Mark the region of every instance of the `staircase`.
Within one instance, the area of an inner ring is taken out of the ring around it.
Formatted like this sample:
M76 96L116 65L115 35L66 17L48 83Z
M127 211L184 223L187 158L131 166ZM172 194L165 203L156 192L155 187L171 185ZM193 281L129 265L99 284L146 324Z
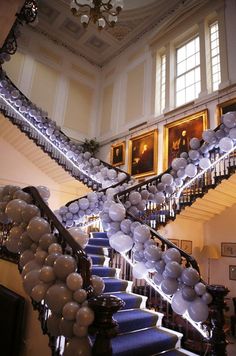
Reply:
M111 250L106 232L94 232L90 238L88 244L85 249L86 253L91 257L93 262L92 273L103 278L105 285L104 293L108 295L115 295L125 302L121 310L114 314L114 319L118 322L119 328L118 334L112 341L113 356L147 356L163 354L167 356L194 355L194 354L180 348L181 334L161 326L163 314L150 310L146 309L147 297L132 293L132 282L118 278L121 271L113 267L108 267L109 257Z
M222 180L227 178L234 173L236 165L235 156L225 155L223 163L223 169L216 168L214 172L207 171L197 180L189 180L179 195L168 192L163 189L163 201L154 203L146 197L146 206L135 213L129 209L131 204L129 200L131 193L149 191L153 194L157 193L158 184L162 182L163 175L170 175L171 169L160 175L148 180L141 184L134 185L128 174L112 167L108 164L94 158L82 151L80 146L70 141L48 117L43 111L31 103L10 81L1 71L0 86L0 109L3 115L7 118L39 146L76 179L96 191L107 200L106 191L108 187L117 188L114 192L114 201L123 211L121 219L114 219L115 225L120 224L124 217L147 228L151 235L151 239L155 241L155 247L160 247L162 253L169 252L168 249L175 246L156 231L161 226L174 219L179 212L192 204L199 197L203 197L210 188L215 188ZM59 249L65 255L72 255L76 262L76 272L80 273L84 282L83 286L86 291L89 306L95 304L94 313L101 307L109 309L109 300L116 300L116 312L114 316L119 324L118 336L111 341L112 349L107 345L107 351L96 350L95 355L130 355L149 356L163 354L167 356L182 355L191 355L180 347L181 334L175 332L162 327L162 314L146 309L147 298L132 292L132 280L124 280L125 276L132 276L132 268L137 261L134 257L134 251L130 251L125 257L128 262L125 268L121 268L121 279L116 264L117 253L111 250L108 239L106 234L94 234L86 248L86 252L93 262L92 273L102 277L105 283L104 293L100 299L96 299L90 271L90 262L80 245L63 226L42 200L37 190L31 187L24 190L23 194L28 193L33 199L34 204L38 206L56 240L60 244ZM210 341L214 355L225 356L225 336L222 328L224 320L223 315L224 297L227 293L226 289L216 287L206 286L214 299L210 306L211 314L206 324L201 324L207 320L201 317L199 321L192 320L192 325ZM178 254L179 271L191 267L195 276L199 269L196 260L180 249L175 249L173 253ZM40 301L33 302L34 307L38 309L43 332L48 333L47 322L49 315L49 309L43 297ZM163 298L171 303L180 281L175 277L176 288L175 292L163 292L153 279L153 273L149 273L146 282L161 294ZM115 323L109 310L111 320L99 325L95 319L95 324L98 336L106 342L109 332L107 324L114 328ZM50 335L50 344L53 356L61 355L64 351L60 349L61 334ZM34 245L31 252L32 259L40 258L41 250L35 252L38 247ZM105 180L97 178L102 169L109 173ZM212 158L220 156L221 152L215 148ZM2 244L10 231L6 229L1 240ZM191 322L191 317L185 311L183 316ZM74 331L68 337L77 340ZM202 303L200 292L195 298ZM208 316L209 308L204 301ZM192 291L196 283L190 285ZM171 178L176 178L175 172ZM3 48L7 52L7 45ZM5 226L1 226L4 232Z

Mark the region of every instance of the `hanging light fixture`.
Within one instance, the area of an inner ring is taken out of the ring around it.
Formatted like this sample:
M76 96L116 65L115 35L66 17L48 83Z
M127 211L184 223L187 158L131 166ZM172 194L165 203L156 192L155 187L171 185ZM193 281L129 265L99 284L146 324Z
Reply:
M117 22L117 16L118 16L123 7L123 0L72 0L70 5L73 15L80 17L80 20L85 29L91 21L95 24L97 24L99 30L103 29L107 25L112 28Z

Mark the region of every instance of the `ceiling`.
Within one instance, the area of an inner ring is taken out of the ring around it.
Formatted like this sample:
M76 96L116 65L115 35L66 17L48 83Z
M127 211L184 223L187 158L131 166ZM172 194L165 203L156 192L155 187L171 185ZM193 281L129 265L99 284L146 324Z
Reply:
M146 33L162 22L174 13L186 1L180 0L124 0L124 8L118 17L118 22L114 28L107 28L99 31L95 25L91 23L86 30L80 25L80 19L72 14L70 10L70 0L41 0L38 5L39 9L38 23L35 25L34 30L42 34L59 45L65 47L75 54L84 58L94 65L101 67L108 63L112 59L125 49L131 45Z

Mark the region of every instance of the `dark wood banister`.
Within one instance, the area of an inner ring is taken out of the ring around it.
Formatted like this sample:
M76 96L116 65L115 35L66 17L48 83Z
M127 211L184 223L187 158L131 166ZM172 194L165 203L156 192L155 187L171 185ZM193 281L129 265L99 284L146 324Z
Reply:
M180 248L178 247L173 243L161 235L160 235L158 231L155 230L148 225L146 224L140 219L134 216L130 213L125 214L132 220L140 222L141 224L146 225L149 229L153 237L157 237L162 243L163 244L168 246L168 248L175 248L180 252L181 256L182 257L186 259L188 263L200 273L200 270L197 262L194 257L188 254Z
M91 294L92 290L90 279L91 275L90 268L90 263L86 254L79 244L79 243L75 241L66 228L64 227L41 197L37 189L32 186L30 186L23 189L23 191L29 193L32 197L35 202L42 213L42 215L46 216L48 220L58 232L60 237L62 237L69 245L72 249L73 255L77 257L78 268L79 272L82 276L85 290Z
M123 173L125 174L125 178L120 182L117 182L109 187L116 187L123 183L124 183L130 180L130 174L120 169L121 168L111 166L110 164L100 159L99 158L100 163L104 165L103 166L108 168L110 169L114 169L117 173ZM23 96L24 100L30 104L32 104L32 102L26 97L24 93L23 94L5 73L4 72L4 77L8 80L15 89L19 91L20 95ZM62 130L61 132L61 128L57 127L57 129L60 133L60 135L63 135L66 139L67 142L70 142L71 140ZM89 179L90 177L84 172L80 172L84 175ZM5 116L12 120L13 118L5 113ZM0 65L0 76L2 72L3 74L3 71ZM80 179L76 176L74 176L74 178L79 180ZM56 160L58 164L60 164L62 167L63 165ZM48 120L48 117L44 117L45 120ZM100 190L105 191L107 188L103 189ZM52 159L56 159L55 158L51 156ZM98 185L101 183L97 183ZM79 171L79 166L78 169Z

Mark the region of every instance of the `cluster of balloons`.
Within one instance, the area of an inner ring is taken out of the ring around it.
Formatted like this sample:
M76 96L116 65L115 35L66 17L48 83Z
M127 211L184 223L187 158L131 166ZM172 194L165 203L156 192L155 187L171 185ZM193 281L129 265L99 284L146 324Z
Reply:
M87 300L87 293L83 286L83 279L81 275L77 270L77 264L75 258L69 254L63 253L61 245L57 241L55 236L51 230L50 224L42 217L39 208L33 204L31 196L15 186L0 187L0 222L4 224L11 223L12 225L5 243L6 248L11 252L16 253L20 252L19 264L22 270L23 284L25 291L31 298L37 302L44 301L50 309L51 313L47 321L47 327L50 334L56 337L62 335L69 339L67 343L63 356L70 356L74 354L75 346L80 350L80 355L91 355L91 346L88 337L88 328L92 323L94 319L94 313L92 309L88 307ZM74 227L69 230L74 239L84 248L88 241L88 235L84 233L81 229ZM104 289L104 283L101 277L93 275L91 278L91 283L95 295L99 295ZM38 187L39 192L44 199L49 197L47 188L43 187Z
M98 216L100 213L103 218L103 222L105 225L105 215L103 211L104 205L107 201L113 201L113 196L118 193L130 187L135 183L131 179L128 183L124 183L114 188L109 188L105 190L107 191L90 192L84 197L79 198L78 200L71 203L67 206L62 206L54 212L58 218L63 224L66 228L70 228L73 226L77 226L85 221L87 216Z
M131 220L126 218L126 210L123 204L117 203L111 200L107 200L104 204L103 211L101 214L102 219L105 223L110 244L112 248L121 253L125 253L132 250L133 254L133 258L136 262L133 268L133 274L134 278L141 279L146 277L151 273L155 283L165 295L172 296L172 307L175 312L182 315L187 311L191 319L196 322L202 322L206 320L209 312L208 305L212 300L211 295L206 292L206 286L200 280L199 274L193 267L185 268L181 263L181 255L177 248L171 248L163 252L151 238L150 230L147 226L136 221L132 222ZM134 191L129 198L129 202L141 202L140 198Z
M83 152L83 146L72 141L60 131L60 127L52 120L47 117L47 113L32 103L21 93L13 86L9 79L5 75L2 71L0 79L0 95L6 100L33 126L52 143L48 149L56 156L58 152L62 153L66 159L74 164L80 173L81 180L86 177L102 185L102 188L106 188L116 183L123 181L128 176L123 172L117 172L115 169L106 167L104 165L99 159L92 157L90 152Z
M190 178L194 178L197 173L204 169L208 169L211 164L209 152L215 148L219 148L219 154L226 153L234 147L236 138L236 112L230 112L222 116L222 123L218 131L206 130L203 134L203 143L197 138L191 138L190 143L190 151L182 153L180 157L174 159L171 165L171 173L164 173L161 177L159 183L147 186L139 192L134 189L128 194L124 204L114 202L114 195L129 188L135 182L124 183L115 188L109 188L103 193L93 193L93 199L89 196L82 198L68 207L62 207L59 211L63 222L68 226L75 224L79 217L100 212L100 217L108 236L111 247L122 254L132 250L134 259L136 263L133 269L134 278L144 278L149 272L154 273L154 281L161 289L164 294L171 295L173 308L177 313L182 314L188 311L189 316L195 321L205 321L208 315L208 305L211 301L211 296L206 291L206 287L201 282L197 271L192 268L183 268L178 250L170 249L164 254L151 238L149 228L139 223L126 218L126 212L138 215L145 210L148 200L160 205Z

